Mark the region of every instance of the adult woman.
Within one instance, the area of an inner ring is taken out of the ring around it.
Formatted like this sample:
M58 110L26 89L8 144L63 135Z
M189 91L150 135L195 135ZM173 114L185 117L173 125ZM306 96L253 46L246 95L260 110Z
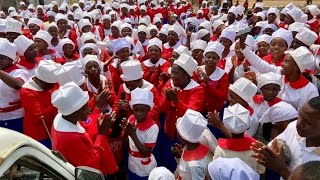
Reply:
M182 28L177 25L173 25L168 28L168 42L163 45L163 49L162 58L166 60L169 60L171 58L173 50L177 48L181 43L179 41L180 36L182 35L181 29Z
M62 58L64 61L65 62L63 63L68 62L74 61L79 59L79 54L75 53L75 46L72 40L68 39L69 38L65 38L61 40L60 45L61 43L61 47L63 54Z
M41 30L40 29L34 37L34 41L39 51L38 60L51 60L59 62L61 61L61 58L58 52L54 50L49 48L49 46L51 43L52 37L48 32Z

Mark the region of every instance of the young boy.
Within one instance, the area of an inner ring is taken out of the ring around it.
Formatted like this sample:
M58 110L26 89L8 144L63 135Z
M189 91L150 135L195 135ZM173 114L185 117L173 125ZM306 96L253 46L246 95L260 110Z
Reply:
M243 161L255 171L260 174L264 173L265 169L262 165L255 161L255 159L250 156L253 152L250 149L251 143L256 141L249 136L244 135L245 131L249 128L251 123L250 114L248 110L239 104L237 104L230 106L224 110L223 123L226 128L231 131L232 137L231 139L220 138L218 141L218 145L214 155L214 159L217 159L218 157L229 158L233 158L237 157Z
M131 92L131 99L129 103L133 113L129 118L127 123L126 119L123 120L122 125L125 129L125 131L129 137L129 150L128 169L130 170L129 175L129 179L143 179L147 180L150 173L157 165L156 160L152 153L152 150L155 146L159 132L159 128L154 120L147 116L150 111L154 105L153 98L153 94L150 90L146 89L137 88Z

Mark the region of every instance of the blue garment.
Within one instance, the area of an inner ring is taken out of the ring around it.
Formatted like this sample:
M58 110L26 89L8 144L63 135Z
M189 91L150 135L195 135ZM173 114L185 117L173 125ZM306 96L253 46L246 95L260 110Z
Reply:
M48 149L52 149L52 143L50 138L47 139L39 141L42 145L46 146Z
M129 170L128 176L129 174L129 180L148 180L148 176L142 177L139 176Z
M8 120L1 120L0 123L0 127L1 127L17 131L18 132L23 133L23 117L20 118Z

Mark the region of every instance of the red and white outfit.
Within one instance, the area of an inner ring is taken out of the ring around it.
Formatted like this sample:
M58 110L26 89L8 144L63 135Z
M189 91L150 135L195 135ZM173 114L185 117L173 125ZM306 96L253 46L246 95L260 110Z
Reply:
M163 45L163 50L161 54L162 54L161 57L166 60L169 61L169 60L172 56L172 54L173 50L178 48L178 47L182 44L178 41L175 45L171 47L168 42L164 44Z
M235 52L230 50L229 54L224 58L220 60L217 64L217 68L218 67L222 69L228 74L229 74L229 73L232 68L233 67L231 58L234 56L235 56Z
M255 113L257 118L260 119L267 110L274 105L283 100L281 99L276 97L274 100L270 101L268 101L264 100L263 95L259 94L260 95L255 95L252 102L251 107L253 107Z
M171 68L171 64L167 61L161 58L160 58L156 64L153 64L150 60L150 59L143 61L142 66L143 66L144 74L143 79L144 79L151 83L160 90L159 88L160 80L160 75L162 72L166 72L166 71L170 66ZM152 68L155 67L154 71L152 73Z
M157 163L155 158L151 152L147 157L146 157L140 153L134 142L130 136L129 138L129 152L128 165L128 169L135 174L141 177L149 176L150 172L156 167L157 167ZM158 127L156 122L151 119L147 119L143 122L139 123L138 124L134 116L132 115L129 119L129 123L136 127L136 134L139 140L145 147L149 148L153 148L155 147L159 131L159 127Z
M20 56L18 63L15 65L19 68L25 70L29 72L29 75L30 77L35 75L35 70L37 66L37 64L36 63L32 63L27 61L24 56Z

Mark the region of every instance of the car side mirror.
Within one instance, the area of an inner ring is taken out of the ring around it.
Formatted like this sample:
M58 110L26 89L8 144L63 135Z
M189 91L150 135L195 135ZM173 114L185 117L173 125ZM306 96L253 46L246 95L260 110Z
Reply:
M80 166L75 168L75 180L105 180L104 176L99 170L92 168L84 166Z

